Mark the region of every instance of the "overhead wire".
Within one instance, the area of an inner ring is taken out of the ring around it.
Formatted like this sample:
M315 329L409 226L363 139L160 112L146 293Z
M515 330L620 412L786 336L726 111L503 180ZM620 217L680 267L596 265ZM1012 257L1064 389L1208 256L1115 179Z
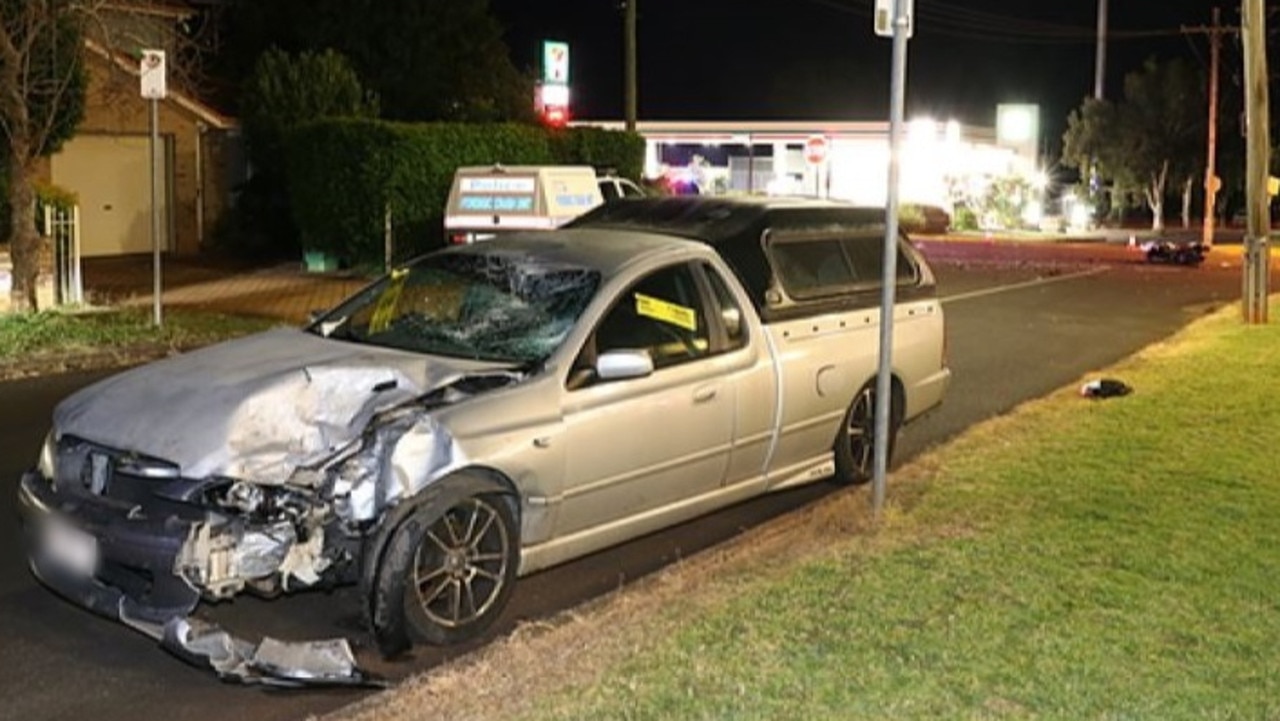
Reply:
M920 25L930 33L953 37L990 42L1035 45L1081 44L1096 42L1096 28L1022 18L963 7L938 0L917 0L914 9L916 17L927 22ZM874 15L875 0L810 0L810 2L839 11L866 16ZM1108 32L1108 40L1145 39L1181 35L1181 29L1112 30Z

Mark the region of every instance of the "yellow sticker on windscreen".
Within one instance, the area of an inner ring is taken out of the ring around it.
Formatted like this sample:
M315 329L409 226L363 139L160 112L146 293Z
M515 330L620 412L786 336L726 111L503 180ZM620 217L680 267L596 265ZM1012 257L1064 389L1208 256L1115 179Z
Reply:
M697 318L694 309L668 302L651 296L635 293L636 311L638 315L659 320L692 331L697 331Z
M380 333L386 330L394 319L399 299L402 292L408 273L407 269L397 269L392 271L388 286L380 295L369 325L369 333Z

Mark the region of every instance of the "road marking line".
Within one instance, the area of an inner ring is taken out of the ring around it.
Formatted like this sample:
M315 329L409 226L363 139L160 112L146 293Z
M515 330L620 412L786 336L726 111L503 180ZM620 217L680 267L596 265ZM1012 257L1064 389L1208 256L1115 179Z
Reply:
M941 304L998 294L1030 287L1071 280L1107 272L1111 268L1105 267L1100 267L1069 274L1049 277L1043 277L1014 284L992 287L944 297L940 299Z

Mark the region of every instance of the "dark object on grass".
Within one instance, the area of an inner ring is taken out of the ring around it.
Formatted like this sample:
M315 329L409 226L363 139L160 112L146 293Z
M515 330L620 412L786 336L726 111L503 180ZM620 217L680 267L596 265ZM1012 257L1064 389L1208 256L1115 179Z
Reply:
M1144 242L1141 246L1148 262L1160 262L1196 266L1204 261L1207 248L1201 241L1174 241L1158 239Z
M1081 397L1100 399L1128 395L1133 389L1125 383L1116 379L1104 378L1085 383L1080 389Z

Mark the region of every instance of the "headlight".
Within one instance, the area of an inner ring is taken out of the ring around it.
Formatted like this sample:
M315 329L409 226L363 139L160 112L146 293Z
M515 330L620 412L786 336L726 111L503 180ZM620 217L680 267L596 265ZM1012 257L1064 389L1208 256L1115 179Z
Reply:
M47 435L41 448L39 455L37 469L48 481L52 482L56 479L57 463L57 441L54 432L51 430Z

